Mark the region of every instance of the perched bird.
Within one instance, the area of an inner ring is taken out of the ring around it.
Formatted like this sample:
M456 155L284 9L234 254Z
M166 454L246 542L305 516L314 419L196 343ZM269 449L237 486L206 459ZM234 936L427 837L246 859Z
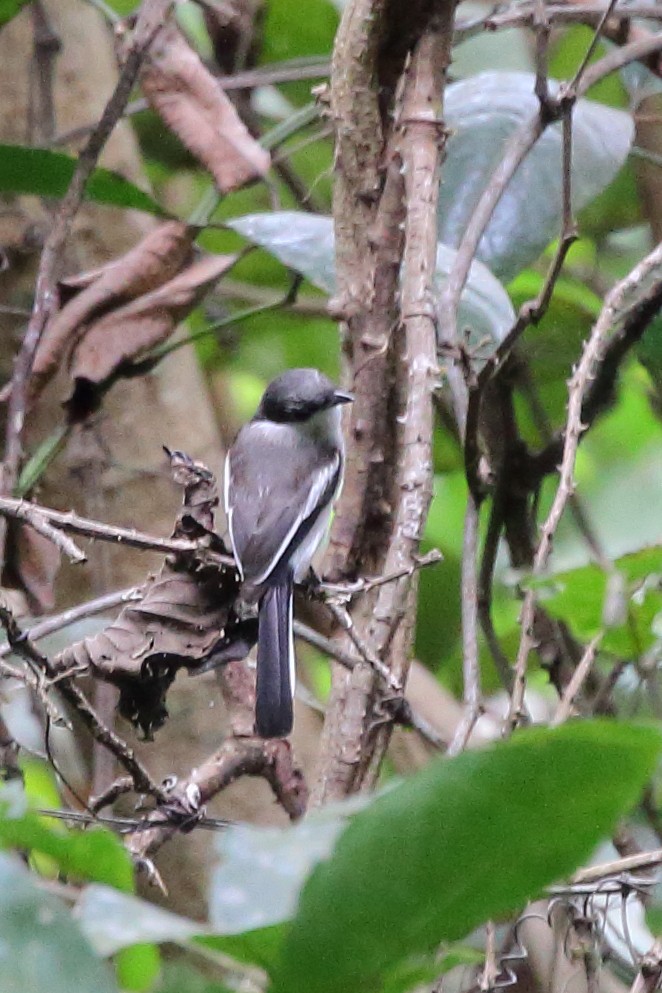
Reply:
M256 708L256 732L264 737L282 737L290 733L293 722L293 697L295 685L292 622L293 585L306 577L314 554L327 531L333 502L342 484L344 455L340 405L353 401L352 395L340 390L315 368L289 369L270 383L252 420L241 429L226 458L224 496L230 537L242 584L242 600L258 604L258 638Z

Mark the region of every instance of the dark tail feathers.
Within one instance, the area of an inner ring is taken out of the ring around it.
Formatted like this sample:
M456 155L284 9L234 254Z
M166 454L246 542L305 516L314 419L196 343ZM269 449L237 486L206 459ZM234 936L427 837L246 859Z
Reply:
M293 687L290 674L293 669L292 609L293 587L292 580L288 578L281 583L267 588L259 604L259 622L257 668L256 713L256 732L264 738L285 737L291 732L293 724Z

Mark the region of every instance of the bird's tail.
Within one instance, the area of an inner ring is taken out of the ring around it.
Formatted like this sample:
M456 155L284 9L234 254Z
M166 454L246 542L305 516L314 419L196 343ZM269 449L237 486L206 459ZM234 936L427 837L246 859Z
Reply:
M293 725L294 655L292 625L293 582L291 577L287 577L281 583L268 587L259 604L259 622L257 668L256 711L256 732L264 738L284 737L290 733Z

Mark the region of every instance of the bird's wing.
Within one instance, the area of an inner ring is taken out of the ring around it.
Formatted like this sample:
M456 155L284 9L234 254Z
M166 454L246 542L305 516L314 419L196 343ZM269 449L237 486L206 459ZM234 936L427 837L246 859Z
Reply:
M265 583L283 559L294 540L303 540L323 510L327 508L337 489L341 472L341 454L332 448L322 452L304 445L274 444L279 436L275 433L272 439L264 431L263 426L253 423L243 428L227 457L225 476L225 499L231 542L243 579L255 586Z

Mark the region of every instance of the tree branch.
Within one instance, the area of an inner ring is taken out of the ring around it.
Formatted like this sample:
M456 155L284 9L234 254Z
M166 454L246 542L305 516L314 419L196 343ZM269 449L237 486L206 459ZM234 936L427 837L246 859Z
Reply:
M155 783L147 770L122 739L103 724L85 696L67 673L58 672L48 658L42 653L37 648L20 628L12 612L4 602L0 601L0 623L4 627L12 649L47 679L57 683L58 690L75 711L95 739L112 753L124 767L132 778L136 790L150 795L161 801L165 800L166 796L162 788Z
M76 561L83 561L87 557L73 543L69 543L60 532L64 531L92 539L104 541L150 551L179 554L193 552L200 549L200 542L179 538L161 538L140 532L133 528L125 528L78 516L72 511L65 513L22 500L5 497L0 497L0 516L11 517L21 520L41 533L63 550L72 548L71 552L66 552ZM235 560L231 557L210 552L220 565L233 565Z
M569 383L568 398L568 412L559 482L549 513L543 526L533 565L533 575L538 576L545 570L552 548L553 538L568 500L574 489L573 475L578 445L587 425L581 420L585 399L609 352L610 345L618 336L627 320L629 310L637 311L641 306L641 298L630 302L627 298L641 289L644 280L651 278L654 284L647 294L648 299L662 292L662 244L658 246L621 281L614 286L605 299L603 307L584 349L581 359ZM515 679L508 719L510 727L515 727L519 721L522 711L528 656L535 644L533 629L537 596L532 587L526 593L521 615L522 633L515 668Z
M452 37L453 3L448 2L424 23L404 75L403 96L390 153L390 169L403 165L406 209L402 257L400 313L392 348L393 403L393 449L382 468L387 470L382 498L391 511L387 534L380 535L381 572L392 575L415 562L432 492L433 391L437 377L435 319L432 284L436 261L436 219L441 151L446 138L440 109ZM364 663L348 677L336 677L323 734L321 768L311 802L320 804L372 784L390 737L391 723L374 710L375 678ZM356 612L354 627L372 655L385 663L398 686L403 687L407 675L415 615L417 586L414 575L407 574L363 597ZM383 303L382 320L392 321L393 279L397 272L398 255L390 256L390 297L380 299L373 288L371 292L376 304ZM370 386L383 397L388 390L383 357L372 373L381 377ZM354 507L354 513L363 514L364 529L366 507ZM365 393L362 400L371 405L371 393ZM382 345L388 347L390 327ZM374 446L366 452L374 460ZM348 261L338 256L339 267Z
M146 817L140 828L128 836L126 845L138 862L149 858L165 843L181 830L193 826L207 802L243 775L258 776L266 779L278 800L293 821L300 818L306 810L307 793L303 777L293 761L290 744L286 740L231 737L211 756L204 761L185 779L178 783L165 804L165 809L158 808ZM178 819L172 815L178 808L182 816Z

